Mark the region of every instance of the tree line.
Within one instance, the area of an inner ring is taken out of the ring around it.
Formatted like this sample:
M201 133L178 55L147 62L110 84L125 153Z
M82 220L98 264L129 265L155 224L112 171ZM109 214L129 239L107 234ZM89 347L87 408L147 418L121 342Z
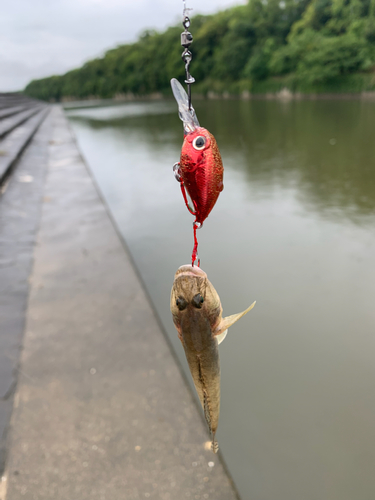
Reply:
M285 87L292 91L311 92L355 92L375 89L375 0L249 0L248 4L234 7L211 15L198 15L192 18L191 30L194 36L191 71L197 82L194 90L205 94L211 91L219 93L226 92L237 94L244 91L259 92L277 91ZM31 81L23 91L29 96L46 100L59 100L69 97L80 99L90 97L111 98L121 94L145 95L157 92L169 93L169 82L172 76L184 80L184 67L181 58L180 34L183 28L179 25L169 28L162 33L148 30L143 33L135 43L122 45L106 52L104 56L87 62L80 68L70 71L65 74Z

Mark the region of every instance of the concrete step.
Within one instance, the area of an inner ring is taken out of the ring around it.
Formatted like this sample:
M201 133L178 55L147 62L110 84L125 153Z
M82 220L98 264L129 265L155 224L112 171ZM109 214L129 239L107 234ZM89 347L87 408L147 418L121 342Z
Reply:
M37 130L39 126L47 115L50 109L47 105L40 109L37 112L26 121L10 132L4 139L0 140L0 185L3 183L15 162L26 146Z
M41 106L36 106L26 110L4 119L0 121L0 138L4 137L7 134L26 121L46 106L43 105Z
M8 184L3 185L2 194L0 198L0 478L5 461L5 450L6 437L13 405L13 395L15 388L19 365L19 356L25 322L25 315L29 290L29 277L32 266L35 241L40 219L43 196L44 182L47 166L49 142L51 135L51 121L48 117L40 127L16 165ZM0 481L0 499L4 500L1 491L1 478Z
M10 107L19 105L28 104L28 105L40 103L40 101L24 96L16 95L18 96L9 96L6 94L0 94L0 109L5 109Z
M20 105L8 107L6 108L0 109L0 120L2 120L15 114L28 109L31 107L30 104L26 103ZM31 104L34 105L34 103Z

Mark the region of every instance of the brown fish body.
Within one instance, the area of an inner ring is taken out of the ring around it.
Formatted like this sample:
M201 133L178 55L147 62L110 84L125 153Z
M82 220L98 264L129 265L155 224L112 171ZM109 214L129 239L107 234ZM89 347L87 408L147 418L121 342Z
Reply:
M224 338L229 327L252 308L254 303L245 312L222 319L222 308L219 296L203 270L196 266L186 265L180 267L176 272L171 294L171 310L174 323L183 346L188 364L212 437L212 447L215 453L219 447L215 441L215 434L218 426L220 407L220 367L218 345Z
M181 332L182 342L189 367L202 407L204 411L205 418L209 426L210 431L214 438L218 425L220 406L220 369L218 345L217 339L212 335L212 331L208 320L202 315L192 311L181 320Z

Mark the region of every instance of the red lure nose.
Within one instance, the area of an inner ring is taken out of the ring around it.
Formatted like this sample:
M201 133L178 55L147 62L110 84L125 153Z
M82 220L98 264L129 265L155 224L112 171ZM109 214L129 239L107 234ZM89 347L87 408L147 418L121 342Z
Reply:
M200 127L193 132L186 135L183 144L181 153L179 173L181 178L181 189L185 187L194 205L193 209L196 220L201 226L213 208L223 187L223 167L220 153L214 136L204 128Z

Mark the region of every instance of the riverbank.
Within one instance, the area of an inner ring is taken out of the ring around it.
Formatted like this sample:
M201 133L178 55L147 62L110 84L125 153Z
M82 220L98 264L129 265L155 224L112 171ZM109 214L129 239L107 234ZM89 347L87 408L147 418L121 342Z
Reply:
M312 93L306 94L298 92L294 93L285 88L277 92L268 92L256 94L246 91L238 95L225 92L221 93L210 91L206 95L199 93L193 93L194 100L280 100L284 101L299 100L356 100L375 101L375 91L369 91L357 93ZM133 102L153 101L172 100L172 97L157 93L147 96L138 96L131 94L119 95L112 99L102 99L98 97L92 96L86 99L77 100L74 97L63 99L61 103L65 110L66 109L105 106L117 105L122 103Z

